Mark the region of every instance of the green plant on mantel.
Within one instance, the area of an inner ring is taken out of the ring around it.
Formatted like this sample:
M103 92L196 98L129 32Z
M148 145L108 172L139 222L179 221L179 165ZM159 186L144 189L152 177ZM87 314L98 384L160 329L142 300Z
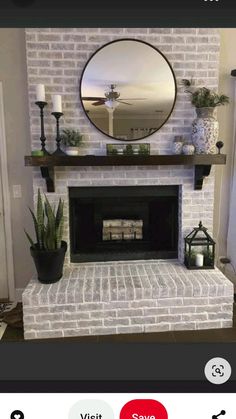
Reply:
M83 136L80 132L79 130L71 129L65 129L62 131L62 135L61 138L62 142L65 147L77 147L81 145L82 144Z
M117 155L118 154L118 150L116 148L112 148L110 151L110 154L113 155Z
M139 147L138 154L143 155L147 155L151 154L149 152L149 145L145 144L140 144Z
M61 248L61 244L62 240L64 223L63 211L64 207L64 202L60 199L58 204L57 209L53 208L50 204L46 196L45 197L43 202L41 194L38 188L37 206L35 214L31 209L29 209L33 219L36 238L36 244L27 232L25 230L25 233L33 249L42 250L42 251L49 250L53 250Z
M229 97L223 94L221 95L217 94L214 90L209 89L205 87L201 87L194 89L192 79L191 81L187 79L183 79L182 82L183 85L189 89L184 92L191 94L191 104L197 108L213 108L224 105L229 103Z
M127 155L133 155L134 153L132 146L133 145L128 144L130 145L127 145L124 151L124 154Z

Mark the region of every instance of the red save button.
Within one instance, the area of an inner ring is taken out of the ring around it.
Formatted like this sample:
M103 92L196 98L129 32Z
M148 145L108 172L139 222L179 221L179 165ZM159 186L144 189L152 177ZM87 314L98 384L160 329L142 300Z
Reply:
M133 400L125 404L122 409L120 413L120 419L168 419L168 415L166 410L164 406L159 402L155 400L143 399Z

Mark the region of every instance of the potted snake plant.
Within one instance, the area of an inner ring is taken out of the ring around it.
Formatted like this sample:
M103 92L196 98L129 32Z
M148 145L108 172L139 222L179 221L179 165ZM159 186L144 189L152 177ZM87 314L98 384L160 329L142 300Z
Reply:
M44 203L40 191L38 189L37 206L35 213L30 209L31 214L33 219L36 238L36 243L26 231L24 231L31 245L30 249L31 255L34 261L38 276L38 280L42 283L47 283L47 284L56 282L63 276L63 268L66 250L67 250L67 243L62 240L64 223L63 218L63 210L64 204L61 198L56 209L51 206L46 196L44 198Z

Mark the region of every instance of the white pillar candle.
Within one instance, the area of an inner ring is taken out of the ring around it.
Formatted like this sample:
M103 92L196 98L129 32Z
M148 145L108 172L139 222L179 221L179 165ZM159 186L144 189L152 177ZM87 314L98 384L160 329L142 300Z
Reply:
M53 112L57 112L62 113L62 100L61 95L54 95L52 96L53 106Z
M36 87L36 95L37 101L45 102L45 86L42 84L38 84Z
M195 263L197 267L203 267L204 263L204 255L202 254L196 254L196 256Z

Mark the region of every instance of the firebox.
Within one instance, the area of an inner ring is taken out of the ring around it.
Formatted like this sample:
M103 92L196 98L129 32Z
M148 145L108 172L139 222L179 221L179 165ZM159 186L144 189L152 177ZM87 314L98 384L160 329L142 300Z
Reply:
M71 262L111 261L120 260L163 259L178 258L178 200L179 190L178 186L159 186L117 187L69 187L70 226Z

